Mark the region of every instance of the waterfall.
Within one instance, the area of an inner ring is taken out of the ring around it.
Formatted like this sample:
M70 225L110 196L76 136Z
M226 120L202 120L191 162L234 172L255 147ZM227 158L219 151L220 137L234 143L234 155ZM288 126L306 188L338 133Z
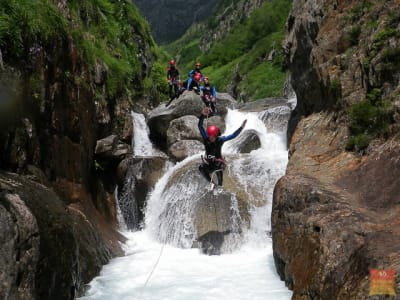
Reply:
M154 148L149 138L149 130L146 123L145 116L142 114L137 113L132 111L131 113L133 122L133 127L134 131L132 144L133 152L134 156L150 156L158 154Z
M147 126L145 116L142 114L131 112L132 117L133 133L132 145L133 151L133 156L129 162L129 167L126 174L124 183L118 192L118 207L121 215L120 217L123 225L121 227L130 230L137 230L141 228L140 220L142 216L141 208L138 200L138 196L135 192L138 188L139 183L136 175L137 171L131 165L140 160L152 157L167 157L163 153L155 148L149 138L149 130Z
M125 248L126 256L113 259L90 284L87 294L82 299L220 299L290 299L292 294L276 274L272 252L271 229L270 219L273 189L276 182L285 172L287 162L286 129L290 109L285 106L273 108L263 112L244 112L229 110L225 120L226 124L225 134L229 134L239 127L243 119L248 119L245 130L254 130L262 145L249 153L239 153L240 146L236 139L225 143L222 151L229 161L225 174L235 180L237 189L247 195L248 221L240 218L238 199L234 194L229 194L224 201L231 205L227 209L231 215L230 229L238 230L227 243L235 245L221 255L211 256L202 254L198 249L194 248L196 232L193 215L194 209L207 191L208 184L199 178L197 166L200 161L200 152L168 168L148 197L145 212L145 227L140 231L124 233L128 239ZM215 200L211 205L223 205L218 191ZM141 146L137 153L144 150Z

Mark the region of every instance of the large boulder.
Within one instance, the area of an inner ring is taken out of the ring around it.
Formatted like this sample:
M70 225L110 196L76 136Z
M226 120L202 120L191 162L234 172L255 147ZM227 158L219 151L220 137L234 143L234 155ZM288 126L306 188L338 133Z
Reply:
M251 129L245 131L237 137L236 143L240 153L248 153L261 147L261 141L256 131Z
M169 147L169 153L171 158L176 161L181 161L188 157L205 151L204 144L196 140L181 140L176 142Z
M118 169L119 178L118 185L119 189L118 196L118 204L126 227L130 230L139 229L140 225L144 218L143 214L144 204L149 192L152 190L157 182L161 177L164 171L167 158L165 157L131 157L124 160L119 164Z
M199 95L198 95L193 92L186 92L177 99L175 100L167 107L163 104L152 110L148 115L148 124L150 131L150 137L157 146L164 150L168 149L167 135L167 131L172 120L185 116L194 116L198 117L204 107L204 104ZM227 94L219 93L217 99L217 105L218 117L223 118L227 112L227 108L233 108L236 106L236 102L232 97Z
M0 250L1 255L0 264L0 269L8 272L1 272L2 285L0 285L0 295L5 299L74 299L83 293L85 285L99 272L102 266L113 256L122 254L119 243L123 238L118 233L104 230L109 226L98 221L91 215L84 214L85 209L78 203L73 203L68 206L55 194L53 190L19 175L0 172L0 220L2 227ZM95 215L95 208L91 207L88 211ZM102 232L103 236L98 233Z
M242 239L241 233L249 226L249 213L247 209L248 205L246 195L241 190L241 184L235 176L231 176L229 171L224 173L224 189L209 190L210 184L201 174L198 169L201 159L189 161L183 166L176 170L170 177L161 196L165 205L160 212L160 217L156 225L150 225L156 228L162 228L160 235L161 240L183 247L199 247L207 254L216 254L229 252L236 248ZM215 236L224 237L216 240ZM188 232L192 232L189 236L185 236Z
M166 132L167 136L167 142L169 147L178 141L183 140L196 140L201 141L201 136L197 126L199 120L197 116L192 115L188 115L172 120Z
M399 142L395 139L382 145L368 156L361 158L352 153L343 151L347 132L346 127L337 120L334 114L319 113L311 115L301 120L292 138L290 149L290 158L286 175L279 180L275 187L274 193L272 217L272 232L275 263L281 277L294 292L294 299L314 298L319 299L368 299L369 275L369 268L386 269L396 269L400 268L398 257L400 246L395 241L400 240L399 212L399 185L395 183L400 175L400 163L398 159L400 151Z
M243 228L241 228L242 223L242 219L232 204L237 201L235 194L229 191L216 189L203 194L195 203L194 212L194 225L196 230L198 246L205 254L212 255L217 255L228 252L235 249L240 239Z
M166 143L167 143L166 139L167 135L166 133L169 127L170 122L175 119L179 118L183 116L190 115L199 116L201 112L204 105L202 101L198 95L192 92L187 92L174 101L167 107L165 107L165 104L162 104L151 111L148 115L148 125L150 132L150 137L153 142L162 149L167 149Z
M180 161L192 155L197 154L204 150L204 147L202 138L198 128L198 117L190 115L191 116L185 116L175 119L171 122L169 127L167 131L167 139L168 151L171 158L177 161ZM204 126L212 124L216 125L223 131L225 128L225 124L220 116L212 116L206 120Z
M0 286L0 295L2 299L34 299L36 292L35 285L36 281L35 274L37 270L37 264L39 260L39 250L40 238L38 225L35 218L29 209L17 194L12 193L12 189L7 190L6 186L0 182L1 191L0 194L0 222L1 226L0 241L1 248L0 249L1 256L0 257L0 279L2 283Z

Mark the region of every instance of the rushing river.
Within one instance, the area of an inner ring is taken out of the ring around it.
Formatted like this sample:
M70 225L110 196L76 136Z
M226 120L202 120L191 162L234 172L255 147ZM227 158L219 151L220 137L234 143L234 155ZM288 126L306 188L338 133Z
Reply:
M285 172L287 161L285 126L273 124L274 120L283 123L279 115L288 113L287 108L277 108L260 113L243 113L235 110L229 111L226 120L226 133L232 133L246 117L247 121L246 130L252 129L257 132L261 142L261 147L245 155L239 155L230 171L240 173L240 179L244 186L254 189L266 198L265 205L249 206L250 226L246 231L240 245L231 252L212 256L202 254L198 248L178 247L174 242L165 244L161 242L162 230L171 230L164 223L172 224L171 220L162 220L160 212L171 198L176 199L177 195L170 195L165 191L165 187L173 171L183 166L188 162L199 157L199 154L169 168L157 184L149 197L145 213L145 228L137 232L122 231L128 240L124 246L126 255L112 260L104 266L99 276L93 279L85 296L79 299L105 299L126 300L130 299L175 300L223 300L261 299L268 300L290 299L292 294L279 279L274 264L270 231L270 217L273 188L276 182ZM225 143L223 150L223 154L236 153L235 140ZM185 223L187 217L182 214L180 222ZM184 194L190 194L190 184ZM141 145L140 152L149 147ZM135 126L136 130L141 126Z

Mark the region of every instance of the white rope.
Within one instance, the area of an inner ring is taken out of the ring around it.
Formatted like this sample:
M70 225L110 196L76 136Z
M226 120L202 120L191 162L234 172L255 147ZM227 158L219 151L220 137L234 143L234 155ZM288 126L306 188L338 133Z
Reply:
M147 278L145 283L143 287L143 289L146 287L150 279L158 264L162 255L163 251L164 248L166 243L164 242L161 248L159 255L155 264L153 267L153 268L148 276L148 278Z

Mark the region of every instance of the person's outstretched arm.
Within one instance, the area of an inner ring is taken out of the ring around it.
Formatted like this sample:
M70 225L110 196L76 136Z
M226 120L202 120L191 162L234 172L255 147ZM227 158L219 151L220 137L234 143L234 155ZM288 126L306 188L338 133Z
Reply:
M203 122L205 117L204 112L204 110L203 110L199 118L198 124L198 128L204 140L207 140L208 136L208 135L203 126Z
M233 139L239 135L245 126L247 122L247 118L246 120L244 120L241 126L233 133L227 136L221 136L220 139L224 142L228 141L229 140Z

